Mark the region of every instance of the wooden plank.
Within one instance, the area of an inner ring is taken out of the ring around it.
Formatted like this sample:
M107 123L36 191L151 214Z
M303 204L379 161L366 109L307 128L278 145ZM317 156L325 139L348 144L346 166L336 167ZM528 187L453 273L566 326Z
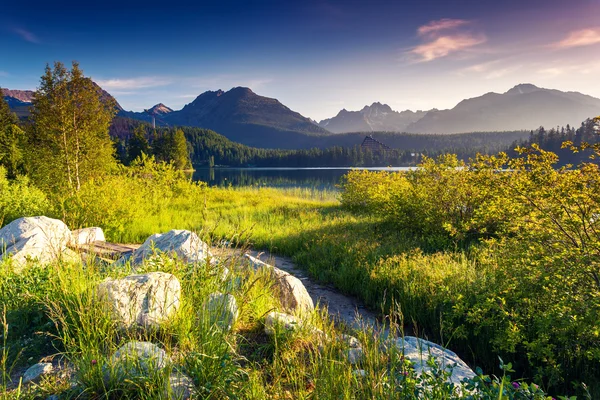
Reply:
M75 247L75 250L83 251L83 252L96 255L102 258L107 258L116 259L124 255L129 254L135 250L135 247L131 246L127 246L123 245L100 241L93 242Z

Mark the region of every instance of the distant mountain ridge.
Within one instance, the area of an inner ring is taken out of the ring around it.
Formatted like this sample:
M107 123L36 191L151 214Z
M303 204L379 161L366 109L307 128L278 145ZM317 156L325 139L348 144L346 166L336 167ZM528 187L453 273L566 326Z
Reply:
M413 123L406 128L408 133L455 133L489 131L531 130L543 126L548 128L568 125L577 126L583 121L600 113L600 99L577 92L564 92L557 90L541 88L531 84L519 84L502 94L491 92L478 97L463 100L450 110L433 110L429 112L421 119Z
M320 126L334 133L363 132L388 131L391 132L404 132L408 126L424 117L427 111L418 111L414 112L409 110L399 112L392 110L390 106L386 104L382 104L378 102L374 102L371 106L366 106L359 111L349 111L342 109L335 117L323 120L319 122Z
M316 137L347 132L395 132L448 134L469 132L520 131L536 129L540 126L551 127L567 125L578 126L582 121L600 114L600 99L579 93L540 88L531 84L519 84L504 93L487 93L481 96L464 100L450 110L410 111L395 112L389 105L376 102L358 111L341 110L335 117L317 123L290 109L275 99L258 95L248 88L237 87L227 91L220 90L204 92L180 110L174 110L160 103L147 110L155 116L157 126L190 126L211 129L222 134L231 140L253 147L290 149L309 148L320 142ZM5 98L13 110L21 117L28 116L34 91L5 90ZM115 101L119 116L151 123L152 117L146 112L126 111ZM96 85L101 97L115 99L107 92Z

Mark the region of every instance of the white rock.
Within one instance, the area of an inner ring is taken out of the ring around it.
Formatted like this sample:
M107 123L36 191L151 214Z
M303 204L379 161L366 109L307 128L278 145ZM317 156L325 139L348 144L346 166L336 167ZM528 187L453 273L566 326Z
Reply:
M2 258L12 256L13 264L18 268L23 268L27 263L27 259L36 260L43 264L51 263L62 258L63 254L70 261L74 253L67 250L67 246L71 239L71 233L67 226L61 221L43 216L19 218L0 229L0 253Z
M72 233L71 245L76 246L84 245L99 241L105 242L105 237L102 229L98 227L91 227L71 231L71 235Z
M37 363L27 369L23 376L22 381L24 383L33 382L38 380L44 375L52 373L54 369L52 363Z
M169 387L165 396L165 398L177 400L187 400L192 398L196 393L196 389L193 380L188 376L182 373L178 372L173 372L169 377L169 381L168 383Z
M352 373L353 376L363 378L367 375L365 370L360 369L358 370L354 370Z
M338 339L345 343L348 347L353 348L362 348L362 345L358 339L350 335L344 334L338 335Z
M132 341L127 343L117 350L110 359L113 370L119 378L128 378L132 376L145 376L154 371L157 371L166 367L170 360L165 351L154 344L149 342Z
M205 307L205 309L208 313L211 323L216 324L224 330L229 331L237 320L239 314L237 304L234 296L230 294L214 293L210 295Z
M441 346L429 341L410 336L397 339L396 344L399 351L403 352L405 358L412 362L416 373L420 374L431 369L427 364L430 354L434 358L436 362L440 367L449 371L452 367L452 374L449 380L454 383L458 384L465 378L470 379L476 376L472 369L452 351L445 349Z
M273 335L277 332L290 331L294 331L300 328L299 320L293 316L287 314L276 312L270 312L267 316L265 320L265 333L268 335Z
M123 257L116 262L120 264L130 261L132 266L136 266L140 264L147 258L153 255L155 251L177 257L184 262L188 264L205 262L208 258L212 258L212 255L207 244L200 239L195 233L185 230L172 230L162 234L155 234L146 239L146 241L128 257Z
M133 275L121 279L105 280L98 285L98 297L107 304L115 320L126 329L136 326L156 328L175 314L180 305L181 287L179 280L173 275L162 272L153 272L145 274Z
M251 264L256 270L263 269L270 271L275 282L275 290L277 293L281 304L285 311L292 312L309 312L314 310L314 304L311 298L301 280L290 274L271 265L267 264L248 254L244 256L249 259Z
M346 358L351 365L353 365L357 364L363 359L364 355L363 349L361 348L350 348L345 352Z

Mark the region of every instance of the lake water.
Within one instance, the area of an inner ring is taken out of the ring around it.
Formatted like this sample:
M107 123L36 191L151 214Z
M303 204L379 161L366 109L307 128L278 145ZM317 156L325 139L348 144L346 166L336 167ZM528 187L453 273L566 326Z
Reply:
M209 186L245 186L291 188L310 188L322 190L334 190L339 182L341 177L353 169L377 171L406 171L412 168L406 167L357 168L345 167L320 168L227 168L199 169L194 172L193 176L194 180L207 182Z

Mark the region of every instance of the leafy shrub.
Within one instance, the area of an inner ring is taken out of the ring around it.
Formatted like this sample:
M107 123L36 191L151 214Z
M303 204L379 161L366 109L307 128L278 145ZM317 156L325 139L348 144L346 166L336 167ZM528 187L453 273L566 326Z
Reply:
M52 214L50 203L43 192L30 184L29 179L24 176L20 176L13 180L8 180L6 176L6 170L0 166L0 227L20 217Z

